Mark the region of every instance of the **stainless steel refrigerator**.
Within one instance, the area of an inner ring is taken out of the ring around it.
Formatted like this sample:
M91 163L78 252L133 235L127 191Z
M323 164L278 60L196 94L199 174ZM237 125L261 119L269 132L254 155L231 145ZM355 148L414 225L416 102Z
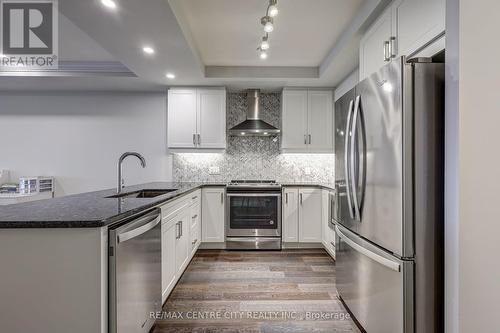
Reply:
M337 235L337 256L336 281L339 296L360 325L369 333L418 332L443 332L443 305L444 145L444 63L434 63L428 58L418 58L408 61L402 56L361 82L335 103L336 207L333 217Z

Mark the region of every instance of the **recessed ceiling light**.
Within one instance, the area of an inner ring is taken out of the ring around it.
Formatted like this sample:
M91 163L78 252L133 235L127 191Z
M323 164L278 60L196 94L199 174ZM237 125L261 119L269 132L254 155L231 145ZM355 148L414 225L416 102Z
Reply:
M245 135L246 133L245 132L241 132L241 135Z
M114 9L117 7L116 3L112 0L101 0L101 3L105 6L109 8Z
M262 133L265 135L268 135L268 133L266 132Z
M167 73L166 76L168 79L175 79L176 75L172 73Z
M148 46L144 46L146 47L143 47L143 52L147 54L154 54L155 52L155 51L152 47Z

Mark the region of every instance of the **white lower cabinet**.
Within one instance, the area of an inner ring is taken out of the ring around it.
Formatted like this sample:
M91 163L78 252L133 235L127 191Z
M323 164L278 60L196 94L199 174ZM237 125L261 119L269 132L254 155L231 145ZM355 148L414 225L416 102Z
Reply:
M283 203L283 242L288 243L294 242L305 243L322 243L322 193L320 189L316 188L301 188L285 187L283 191L284 198Z
M189 216L190 210L186 209L180 214L177 222L176 223L177 228L177 232L175 244L175 256L176 268L178 272L182 272L186 268L190 258L190 252L189 220Z
M298 225L299 221L298 204L298 198L299 192L298 188L284 188L283 192L283 196L282 221L282 242L298 242Z
M167 298L189 263L198 248L200 244L201 222L200 223L201 189L193 192L168 203L161 207L162 213L162 302L164 302Z
M202 242L213 243L221 243L225 242L225 187L207 187L202 189Z
M162 227L162 240L161 238L162 246L162 302L164 302L175 285L177 278L176 252L177 242L177 236L178 228L176 222L176 215L170 220L163 222Z

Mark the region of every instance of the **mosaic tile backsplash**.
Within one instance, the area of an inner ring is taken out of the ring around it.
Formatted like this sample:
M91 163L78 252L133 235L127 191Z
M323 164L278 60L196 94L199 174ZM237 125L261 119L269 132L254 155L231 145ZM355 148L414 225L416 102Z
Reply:
M173 175L174 181L187 182L226 182L232 179L274 179L280 182L334 183L334 154L282 154L280 150L280 141L269 137L235 137L229 136L227 140L227 149L220 153L174 153L173 158ZM262 93L260 101L261 113L261 118L276 127L281 128L281 93ZM227 93L227 129L245 120L247 107L246 98L246 93Z

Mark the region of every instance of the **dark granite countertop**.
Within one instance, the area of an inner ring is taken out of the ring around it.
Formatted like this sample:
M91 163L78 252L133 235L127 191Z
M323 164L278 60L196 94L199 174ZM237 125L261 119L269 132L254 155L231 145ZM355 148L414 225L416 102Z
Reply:
M0 229L13 228L90 228L107 226L148 209L164 204L173 199L205 186L225 186L225 183L200 183L178 182L155 182L126 187L122 193L132 192L143 189L175 189L177 190L152 198L106 198L117 193L113 189L91 192L55 198L5 206L0 206ZM283 182L281 186L308 187L316 187L328 189L335 189L332 184L293 182Z
M225 184L209 183L185 183L163 182L150 183L127 187L123 191L123 193L132 192L143 189L177 189L172 192L152 198L105 198L116 193L114 189L104 190L24 203L4 206L0 206L0 228L78 228L101 227L109 225L153 207L163 204L177 197L181 196L204 186L225 186Z

